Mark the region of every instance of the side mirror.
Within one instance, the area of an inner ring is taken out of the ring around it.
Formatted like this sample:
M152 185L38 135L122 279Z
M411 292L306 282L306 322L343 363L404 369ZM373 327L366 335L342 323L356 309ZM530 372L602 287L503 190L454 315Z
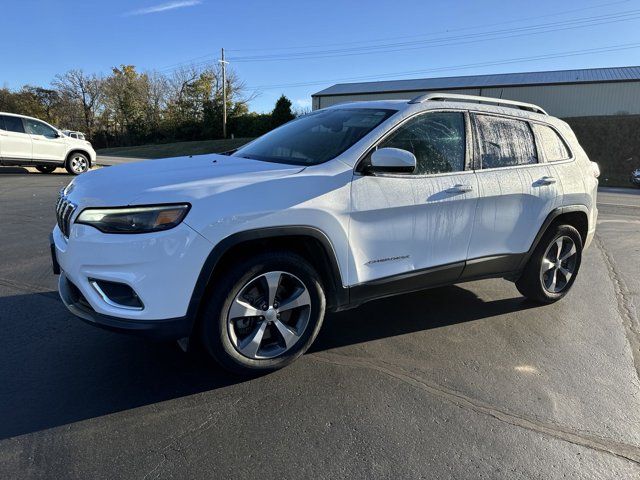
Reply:
M371 173L411 173L415 170L417 162L415 155L409 151L396 148L382 148L372 152L370 165L366 170Z

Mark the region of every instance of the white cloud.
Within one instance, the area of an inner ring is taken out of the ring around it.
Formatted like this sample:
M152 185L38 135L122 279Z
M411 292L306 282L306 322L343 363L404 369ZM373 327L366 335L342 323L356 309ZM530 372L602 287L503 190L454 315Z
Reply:
M163 12L176 9L195 6L203 2L200 0L178 0L155 5L149 7L131 11L125 13L124 16L145 15Z
M295 106L302 109L311 108L312 104L310 99L295 99L294 102Z

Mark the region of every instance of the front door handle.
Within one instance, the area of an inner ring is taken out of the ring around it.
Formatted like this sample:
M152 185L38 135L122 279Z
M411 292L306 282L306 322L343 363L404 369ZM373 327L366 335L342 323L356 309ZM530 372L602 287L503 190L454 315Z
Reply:
M446 190L446 192L451 193L467 193L472 191L473 189L472 185L466 184L457 184L452 187Z
M536 185L544 186L547 185L551 185L556 183L556 179L554 177L550 176L545 176L541 178L536 182Z

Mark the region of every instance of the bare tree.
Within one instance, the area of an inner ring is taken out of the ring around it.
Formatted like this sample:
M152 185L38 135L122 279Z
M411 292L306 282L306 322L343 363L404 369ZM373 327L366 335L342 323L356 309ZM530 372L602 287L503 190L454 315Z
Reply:
M95 74L86 74L81 70L70 70L64 74L56 76L51 85L57 88L61 95L73 103L77 102L81 109L85 131L90 138L94 131L95 122L99 111L102 106L102 101L104 97L104 80Z

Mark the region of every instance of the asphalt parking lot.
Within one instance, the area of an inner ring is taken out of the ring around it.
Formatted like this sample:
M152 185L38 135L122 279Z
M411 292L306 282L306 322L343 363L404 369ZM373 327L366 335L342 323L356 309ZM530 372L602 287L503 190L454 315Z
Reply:
M222 372L200 355L184 355L174 344L157 344L96 329L71 316L58 299L50 264L48 235L54 223L53 206L58 189L71 179L63 172L47 175L0 168L0 460L0 478L595 478L638 478L640 474L640 331L637 308L640 298L640 190L601 192L598 236L586 256L572 293L560 303L542 308L522 299L513 285L503 280L486 280L373 302L351 311L330 316L312 350L289 368L261 378L241 381Z

